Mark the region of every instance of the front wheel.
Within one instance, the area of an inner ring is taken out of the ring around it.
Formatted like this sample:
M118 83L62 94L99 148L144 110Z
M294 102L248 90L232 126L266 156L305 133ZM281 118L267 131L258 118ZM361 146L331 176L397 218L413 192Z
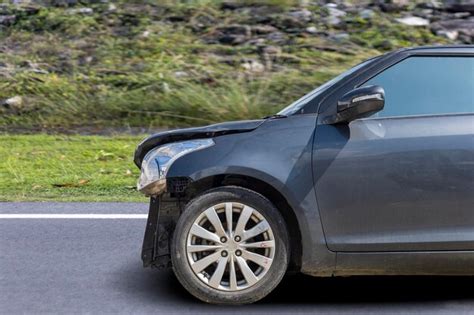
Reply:
M208 303L223 304L243 304L255 302L270 293L280 282L287 269L289 257L289 250L287 229L282 216L269 200L254 191L238 187L222 187L207 192L189 202L178 221L171 244L171 255L174 271L181 284L194 296Z

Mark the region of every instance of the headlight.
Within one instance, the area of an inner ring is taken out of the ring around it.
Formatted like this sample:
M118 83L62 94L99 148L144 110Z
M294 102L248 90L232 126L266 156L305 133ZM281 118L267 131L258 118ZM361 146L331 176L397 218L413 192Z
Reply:
M173 162L180 157L191 152L203 149L214 145L214 141L211 139L200 139L196 140L191 140L166 144L151 150L147 153L142 162L141 169L141 174L137 184L137 189L147 195L157 195L163 192L166 187L166 173Z

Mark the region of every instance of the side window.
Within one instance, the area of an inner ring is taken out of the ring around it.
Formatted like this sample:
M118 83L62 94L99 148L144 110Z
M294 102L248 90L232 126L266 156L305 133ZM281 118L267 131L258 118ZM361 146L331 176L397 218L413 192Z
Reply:
M385 91L385 106L383 110L373 115L372 117L383 117L461 113L474 113L474 57L426 57L410 57L392 66L368 81L363 85L378 85L383 87Z

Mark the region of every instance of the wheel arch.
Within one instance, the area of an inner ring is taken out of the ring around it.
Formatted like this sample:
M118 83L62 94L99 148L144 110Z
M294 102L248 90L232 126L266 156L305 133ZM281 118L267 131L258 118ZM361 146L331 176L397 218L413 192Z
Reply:
M230 174L216 174L204 177L191 181L186 188L186 197L191 199L203 193L208 190L215 188L229 186L236 186L252 190L260 194L272 202L282 215L286 223L289 235L291 253L290 258L289 271L299 271L302 265L302 251L303 249L301 227L296 213L284 195L275 187L266 181L249 175L237 174L232 173Z

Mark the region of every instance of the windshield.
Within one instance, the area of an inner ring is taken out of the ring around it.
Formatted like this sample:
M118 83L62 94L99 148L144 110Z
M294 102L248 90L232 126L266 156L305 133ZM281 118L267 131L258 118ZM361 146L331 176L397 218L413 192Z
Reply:
M376 59L377 58L371 58L357 65L320 86L291 104L279 112L278 111L278 115L283 115L288 116L293 114L300 110L303 107L310 101L319 94L326 90L333 85L342 79L353 73L364 66Z

